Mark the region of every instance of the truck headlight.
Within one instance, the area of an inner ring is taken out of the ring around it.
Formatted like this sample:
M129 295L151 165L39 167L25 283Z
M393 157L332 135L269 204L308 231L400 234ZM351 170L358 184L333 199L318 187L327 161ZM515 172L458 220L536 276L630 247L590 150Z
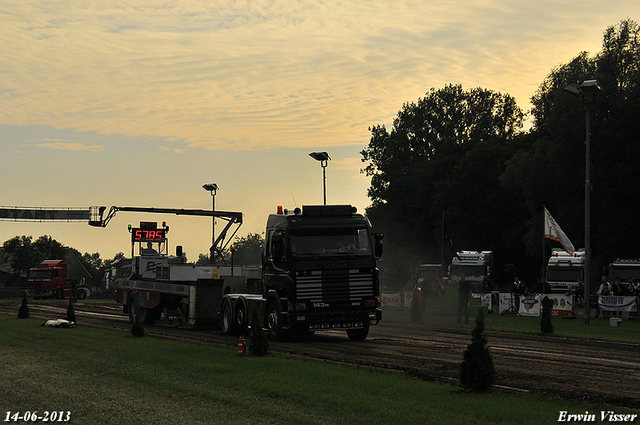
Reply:
M295 305L295 310L298 311L306 310L307 308L307 303L305 302L296 302Z

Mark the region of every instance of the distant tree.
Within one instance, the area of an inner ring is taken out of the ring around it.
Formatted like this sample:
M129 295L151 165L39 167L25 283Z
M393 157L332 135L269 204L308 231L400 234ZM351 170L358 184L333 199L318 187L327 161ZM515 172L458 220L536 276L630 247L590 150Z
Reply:
M264 239L260 234L254 233L250 233L245 237L237 237L233 245L235 250L233 257L234 265L257 265L261 264L262 258L262 252L264 244Z
M62 259L66 256L68 248L50 236L44 235L38 238L32 245L33 248L38 258L37 264L38 263L44 260L57 259Z
M37 264L40 260L38 253L34 250L31 236L16 236L3 243L3 252L7 259L9 264L13 270L15 275L19 276L27 274L30 268Z

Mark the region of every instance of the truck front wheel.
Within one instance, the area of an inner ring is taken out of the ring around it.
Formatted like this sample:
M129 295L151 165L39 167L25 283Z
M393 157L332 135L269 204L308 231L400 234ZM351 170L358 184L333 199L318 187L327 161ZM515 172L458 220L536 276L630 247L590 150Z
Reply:
M277 301L270 301L267 312L267 320L268 336L270 340L275 341L281 341L285 339L285 333L282 328L281 315L281 307Z
M351 341L363 341L367 338L370 326L368 322L365 322L363 328L351 329L347 329L346 331L348 336Z

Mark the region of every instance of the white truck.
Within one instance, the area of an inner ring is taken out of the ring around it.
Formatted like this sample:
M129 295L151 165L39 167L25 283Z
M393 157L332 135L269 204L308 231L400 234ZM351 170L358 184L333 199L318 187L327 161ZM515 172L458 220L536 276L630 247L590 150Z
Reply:
M546 270L546 280L552 292L559 293L563 293L570 290L577 290L584 281L585 275L585 253L584 249L580 249L572 254L562 250L553 250L548 262Z
M613 282L614 279L618 279L623 287L627 287L629 284L632 278L640 279L640 259L623 259L619 258L608 265L606 272L609 282Z
M452 263L449 268L449 276L451 281L458 282L462 273L464 273L466 280L472 283L473 292L479 293L489 291L493 285L494 276L493 275L493 251L460 251L452 258Z

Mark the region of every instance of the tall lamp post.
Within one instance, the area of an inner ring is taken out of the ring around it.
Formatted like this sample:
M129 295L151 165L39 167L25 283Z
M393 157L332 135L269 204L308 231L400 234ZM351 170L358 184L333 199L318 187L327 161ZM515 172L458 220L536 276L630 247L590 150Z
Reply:
M218 187L216 183L212 183L210 184L205 184L202 186L205 190L210 192L212 197L212 211L215 213L215 197ZM212 246L210 252L210 260L213 264L215 252L215 215L212 218Z
M320 162L323 172L323 189L324 201L324 205L326 205L326 169L328 162L331 158L329 156L327 152L313 152L308 155L314 159Z
M590 168L590 106L595 99L595 95L601 91L601 89L597 80L586 80L581 83L574 83L567 85L564 89L565 91L581 98L585 104L586 108L586 142L585 175L585 273L585 325L590 325L590 305L591 283L591 236L590 227L591 216L590 212L591 194L591 186L590 179L591 175Z

